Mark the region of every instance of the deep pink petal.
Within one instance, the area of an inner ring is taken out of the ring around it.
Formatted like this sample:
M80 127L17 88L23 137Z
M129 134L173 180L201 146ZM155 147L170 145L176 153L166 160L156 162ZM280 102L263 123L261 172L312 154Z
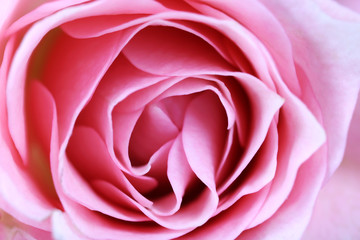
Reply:
M179 132L177 127L173 123L169 117L157 106L150 105L143 111L135 126L130 139L129 148L129 153L133 164L138 165L145 162L149 161L150 157L159 147L163 145L168 141L175 138Z
M247 129L239 128L236 130L240 132L247 131L245 147L246 147L241 160L235 168L233 172L228 177L226 181L219 188L220 193L229 186L240 174L245 168L254 156L265 139L267 132L271 122L282 105L284 100L278 95L270 90L261 82L257 79L249 75L238 73L238 81L241 87L242 86L251 107L250 112L251 125ZM237 119L245 118L246 116L238 115ZM242 106L237 107L241 110Z
M82 195L75 191L71 191L71 187L76 187L77 181L72 181L68 178L73 176L79 179L79 184L83 181L88 183L96 179L100 179L110 182L119 188L120 190L133 197L141 204L145 206L151 206L152 202L145 198L140 192L143 187L147 188L156 186L156 181L155 179L143 176L137 176L143 183L143 185L139 185L139 191L132 185L121 170L121 169L117 167L107 151L107 148L103 141L93 129L86 127L76 127L73 135L70 139L69 145L67 151L67 155L72 164L68 164L65 159L61 177L62 182L67 190L67 194L85 200L85 202L81 201L83 204L86 203L85 192ZM84 178L78 178L79 173L66 173L71 170L72 172L71 165L75 166L78 172L82 174ZM96 207L95 203L92 207ZM124 207L128 208L129 206Z
M61 143L69 133L69 129L75 120L81 109L85 105L103 76L118 54L122 46L121 35L109 35L105 37L93 39L77 40L62 34L57 40L53 47L53 51L49 54L49 58L44 67L43 81L53 95L58 109L59 125L60 132L59 133Z
M276 130L275 123L273 122L265 139L261 147L249 164L240 175L228 188L230 190L224 190L224 192L220 192L220 202L218 207L217 212L221 212L225 209L229 208L238 201L241 201L241 197L245 195L254 193L259 191L267 185L272 181L275 175L277 164L278 142L278 138Z
M135 211L134 207L127 198L124 198L121 203L117 200L116 204L110 203L100 195L92 189L89 183L90 179L83 179L73 166L67 162L65 162L64 167L64 172L62 178L62 184L65 195L66 194L72 199L77 202L83 206L88 208L93 211L98 211L106 215L110 216L114 218L121 219L125 221L143 221L147 219L141 213Z
M125 2L121 2L125 5L121 7L119 4L115 4L117 7L112 6L112 2L95 1L66 8L55 13L50 16L40 20L28 30L23 39L22 43L15 54L9 74L7 86L7 92L12 93L8 96L9 120L12 124L10 127L10 131L19 152L23 159L25 159L26 153L25 135L24 116L17 114L24 111L24 96L23 96L25 85L27 67L29 62L30 57L34 50L41 40L50 30L55 28L63 23L79 18L84 15L107 12L108 14L113 11L120 13L125 11L124 6L130 6ZM116 53L115 49L107 47L105 50ZM160 5L155 3L151 11L158 8ZM87 60L98 62L98 58L90 58ZM122 41L115 41L118 46L122 44ZM111 35L104 38L111 39ZM97 51L98 47L91 49ZM104 58L106 59L106 55L103 55ZM88 54L92 52L88 50ZM100 5L104 7L99 7Z
M118 103L122 101L134 93L140 90L166 79L166 77L161 77L148 74L137 69L121 54L120 54L108 70L104 77L101 81L88 105L83 110L79 116L77 123L81 125L85 125L94 128L105 141L109 152L113 159L121 163L119 166L125 171L141 173L139 169L132 168L128 156L128 147L130 140L130 136L135 124L141 113L141 110L136 113L125 113L123 117L117 120L117 111L115 107ZM141 107L147 103L145 99L141 93ZM126 122L126 126L122 123L117 123L117 121ZM116 154L120 158L116 159ZM124 105L129 108L132 106Z
M124 50L125 54L134 65L141 69L155 74L176 76L177 75L191 75L201 73L205 73L224 69L229 70L229 66L219 54L209 45L197 37L184 31L169 27L148 27L137 34L129 43ZM195 52L198 54L193 54Z

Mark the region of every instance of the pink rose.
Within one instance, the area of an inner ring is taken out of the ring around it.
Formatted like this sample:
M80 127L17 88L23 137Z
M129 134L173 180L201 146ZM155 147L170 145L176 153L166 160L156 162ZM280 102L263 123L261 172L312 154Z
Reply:
M300 239L307 226L319 191L340 164L345 147L347 132L359 89L360 16L349 8L332 1L310 0L217 1L83 0L41 1L36 3L19 0L5 3L0 16L0 113L0 207L24 225L44 231L51 231L54 239Z

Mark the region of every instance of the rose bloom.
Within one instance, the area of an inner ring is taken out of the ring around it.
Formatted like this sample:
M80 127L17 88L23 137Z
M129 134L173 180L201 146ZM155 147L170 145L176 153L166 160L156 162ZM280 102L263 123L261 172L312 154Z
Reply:
M1 223L0 232L2 239L266 239L300 239L310 221L314 206L326 206L316 211L304 239L329 239L332 228L319 232L318 222L330 222L334 217L320 218L334 206L342 210L348 199L336 202L336 195L342 191L342 185L337 185L336 191L318 194L341 163L346 143L346 137L359 90L360 34L359 1L291 0L203 0L168 1L164 0L40 0L3 0L0 12L0 193ZM353 214L346 229L339 226L336 239L360 236L355 222L359 215ZM321 200L333 199L327 205L323 205Z

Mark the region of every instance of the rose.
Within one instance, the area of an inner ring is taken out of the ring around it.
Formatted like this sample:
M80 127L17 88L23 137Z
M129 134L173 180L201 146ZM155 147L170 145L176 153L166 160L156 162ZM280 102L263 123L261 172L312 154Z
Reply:
M56 238L127 239L213 238L218 239L299 238L307 224L320 187L339 165L345 143L346 134L359 86L356 66L359 50L357 44L359 36L343 37L358 31L358 15L334 3L283 1L189 1L185 2L145 1L134 3L127 1L48 1L36 8L20 1L2 22L1 35L2 58L0 79L1 135L1 186L2 208L24 223L46 230L52 230Z

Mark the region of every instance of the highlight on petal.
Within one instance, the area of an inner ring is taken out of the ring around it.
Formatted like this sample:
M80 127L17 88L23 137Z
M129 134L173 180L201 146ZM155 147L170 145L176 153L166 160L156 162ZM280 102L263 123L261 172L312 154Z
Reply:
M1 239L9 239L26 240L47 239L51 238L51 234L52 235L50 231L40 229L30 225L27 225L21 222L17 219L0 209L0 235Z

